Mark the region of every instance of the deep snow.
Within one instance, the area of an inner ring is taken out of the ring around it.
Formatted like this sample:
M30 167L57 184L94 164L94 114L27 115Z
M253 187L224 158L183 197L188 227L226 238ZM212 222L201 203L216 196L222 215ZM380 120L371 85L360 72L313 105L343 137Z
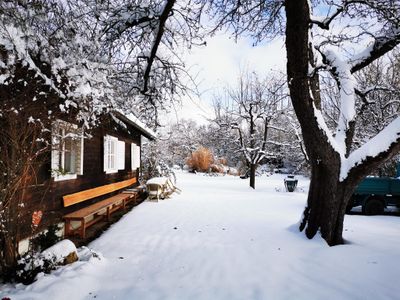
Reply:
M305 203L308 180L300 179L298 192L288 193L284 191L282 174L269 177L257 177L256 190L248 188L248 181L231 176L213 177L182 173L178 177L178 186L183 190L180 195L174 194L171 199L158 202L145 202L132 210L98 239L88 246L101 254L100 258L93 257L87 261L87 249L81 251L83 261L64 267L49 275L44 275L30 286L3 286L0 297L8 296L12 299L171 299L179 300L195 299L398 299L400 294L400 229L398 217L384 216L369 217L354 215L346 216L344 236L351 244L329 248L319 237L309 241L296 228Z

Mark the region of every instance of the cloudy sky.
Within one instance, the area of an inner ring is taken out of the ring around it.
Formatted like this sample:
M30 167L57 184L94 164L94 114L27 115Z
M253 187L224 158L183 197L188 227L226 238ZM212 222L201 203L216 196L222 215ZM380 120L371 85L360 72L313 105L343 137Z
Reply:
M186 61L187 66L191 66L191 73L197 75L198 87L201 94L200 99L195 96L183 99L183 107L179 107L167 118L174 120L181 118L192 119L202 124L206 123L206 117L212 116L212 101L213 95L218 93L218 90L229 84L231 85L235 83L241 70L246 69L257 72L261 75L271 70L285 70L286 56L283 39L279 39L253 47L251 41L247 39L241 39L236 42L222 33L211 38L207 39L207 46L200 47L193 49L187 55Z

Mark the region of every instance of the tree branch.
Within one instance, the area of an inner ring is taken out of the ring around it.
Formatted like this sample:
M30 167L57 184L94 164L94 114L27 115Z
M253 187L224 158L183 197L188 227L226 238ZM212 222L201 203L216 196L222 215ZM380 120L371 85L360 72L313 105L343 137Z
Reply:
M150 73L160 44L165 29L165 25L167 20L171 13L176 0L167 0L167 2L160 16L158 28L151 51L149 58L148 56L148 61L144 74L144 82L142 92L142 94L146 94L148 90L149 81L150 77Z
M392 50L398 45L400 44L400 28L392 28L391 31L393 32L387 32L387 35L375 38L375 42L371 47L360 53L356 59L352 62L351 73L355 73Z

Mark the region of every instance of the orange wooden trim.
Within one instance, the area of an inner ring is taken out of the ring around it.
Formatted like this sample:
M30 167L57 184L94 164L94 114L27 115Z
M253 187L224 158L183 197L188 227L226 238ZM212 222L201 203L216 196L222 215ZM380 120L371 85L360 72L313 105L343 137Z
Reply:
M109 184L94 188L63 196L64 207L70 206L84 201L104 195L121 189L129 186L137 182L137 178L133 178L119 182Z

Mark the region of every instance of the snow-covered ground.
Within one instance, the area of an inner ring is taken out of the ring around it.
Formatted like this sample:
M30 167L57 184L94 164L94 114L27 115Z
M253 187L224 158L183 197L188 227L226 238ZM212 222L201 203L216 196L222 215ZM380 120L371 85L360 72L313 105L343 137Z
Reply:
M90 248L101 254L99 258L83 259L88 250L81 250L82 261L64 267L49 275L44 275L30 286L3 286L0 296L14 299L164 299L184 300L201 299L361 299L400 299L400 218L391 216L370 217L355 215L346 217L344 235L349 244L330 248L319 237L309 241L296 228L305 203L308 180L300 179L298 192L286 193L283 186L283 174L257 178L257 190L248 188L248 181L229 176L215 177L182 173L178 175L178 185L183 191L180 195L174 194L171 199L158 202L146 202L135 208L98 239L90 244Z

